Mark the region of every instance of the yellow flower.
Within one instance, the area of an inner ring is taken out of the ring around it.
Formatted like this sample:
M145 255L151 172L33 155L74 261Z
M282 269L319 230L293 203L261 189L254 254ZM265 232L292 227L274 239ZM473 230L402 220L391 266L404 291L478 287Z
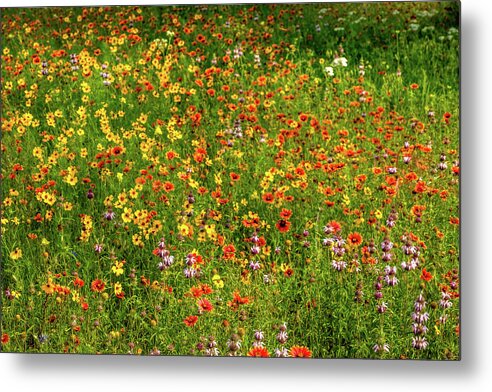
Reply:
M138 234L134 234L132 237L132 243L136 246L137 246L143 249L144 243L142 240L142 236Z
M118 295L122 293L122 285L118 282L117 281L114 285L114 291L115 295Z
M81 301L80 300L80 296L78 292L77 291L73 291L72 294L72 301L77 302Z
M343 204L346 204L344 205L349 206L351 202L351 201L348 195L343 195L343 202L342 200Z
M138 191L134 188L130 190L129 193L130 198L135 199L138 197Z
M224 287L224 283L220 276L221 275L215 274L212 278L213 283L216 288L222 288Z
M41 288L47 295L51 295L54 292L55 286L53 283L51 278L48 278L48 283L41 286Z
M81 82L81 87L83 92L85 93L89 93L91 90L90 85L88 83L84 82L82 84Z
M70 175L68 175L64 178L64 182L65 182L72 186L76 185L78 181L78 178L74 176Z
M133 215L132 210L128 208L124 208L124 213L123 211L122 218L123 222L128 223L132 221L133 219Z
M56 196L47 192L43 192L41 193L40 193L42 201L51 206L56 202Z
M382 214L380 210L376 210L374 214L374 215L378 220L382 218L383 215Z
M186 224L181 224L178 228L179 231L182 236L188 236L190 233L190 229L188 225Z
M117 276L118 276L122 275L124 271L123 266L125 263L124 259L122 262L115 261L115 265L111 268L113 273Z
M20 248L16 248L16 249L10 252L10 258L14 260L17 260L21 258L22 256L22 250Z

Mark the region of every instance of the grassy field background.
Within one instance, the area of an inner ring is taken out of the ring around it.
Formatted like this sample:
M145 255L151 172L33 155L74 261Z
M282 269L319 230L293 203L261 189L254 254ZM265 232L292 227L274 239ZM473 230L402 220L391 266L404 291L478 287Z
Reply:
M2 351L166 355L211 355L343 358L459 359L459 10L457 2L408 3L343 3L228 6L124 7L2 9L2 320Z

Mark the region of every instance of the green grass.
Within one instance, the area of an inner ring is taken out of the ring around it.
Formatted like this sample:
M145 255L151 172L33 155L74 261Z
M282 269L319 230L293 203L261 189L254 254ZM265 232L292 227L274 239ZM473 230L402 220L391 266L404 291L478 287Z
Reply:
M289 5L2 9L2 332L2 351L182 355L206 355L209 342L214 339L220 356L232 354L227 342L233 338L242 341L235 355L247 355L253 347L255 331L263 330L263 343L270 356L283 347L295 355L295 346L306 346L314 358L393 358L455 360L460 358L459 341L459 205L459 4L454 2L413 3L354 3ZM426 301L426 349L412 348L414 303L421 293ZM344 256L337 257L325 240L334 237L323 229L333 220L341 224L340 238L347 242L359 234L362 241L344 245ZM400 264L412 258L401 250L406 238L419 249L419 263L414 270L404 271ZM161 272L156 250L162 237L175 262ZM197 277L185 278L186 257L190 252L201 256ZM201 294L214 308L200 313L196 289L205 285L212 290ZM386 266L396 266L398 285L390 286L384 283ZM387 238L394 244L391 259L384 261L381 243ZM259 255L251 252L255 230L261 239ZM93 291L90 284L99 278L106 286L102 292ZM281 218L291 223L286 233L275 227ZM276 338L285 322L288 338L284 343ZM383 299L374 297L377 279L381 279ZM442 307L444 290L450 293L451 308ZM374 344L389 344L389 351L374 352ZM196 325L187 327L183 319L197 315ZM332 64L337 56L347 58L347 66ZM340 272L331 264L338 260L347 264ZM394 227L386 225L391 214L397 214ZM233 245L235 252L227 258L226 245ZM116 286L120 283L125 296L116 296ZM123 261L121 275L111 268ZM275 196L271 204L263 199L268 192ZM383 302L388 306L383 314L376 310ZM104 214L112 210L116 217L109 221ZM258 271L250 267L250 261L260 262ZM291 217L280 217L283 209L291 211ZM433 276L424 281L423 268Z

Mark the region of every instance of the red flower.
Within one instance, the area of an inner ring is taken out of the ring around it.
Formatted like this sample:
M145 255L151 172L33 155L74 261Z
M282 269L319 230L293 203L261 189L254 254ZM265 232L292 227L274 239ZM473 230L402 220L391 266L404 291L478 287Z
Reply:
M1 338L1 342L2 344L6 344L8 343L10 339L8 334L7 333L3 333Z
M112 148L111 153L112 155L116 156L121 154L124 150L124 148L120 146L115 146L117 147Z
M274 195L271 193L267 193L262 196L263 201L267 203L273 203L274 199Z
M200 311L203 312L203 311L207 312L211 312L213 310L213 306L210 302L210 301L205 298L200 298L197 303Z
M241 297L238 291L235 291L233 294L233 298L232 300L228 302L228 306L235 310L237 310L239 306L240 305L244 304L248 304L250 301L251 300L247 297Z
M289 351L289 353L291 357L300 358L311 358L312 354L310 350L307 347L303 346L299 346L295 345L294 347L293 345Z
M299 167L295 169L295 174L300 177L303 177L305 174L305 172L303 168L299 168Z
M91 286L91 290L95 292L100 292L104 291L105 287L105 283L101 280L99 279L95 279L97 280L92 281Z
M79 287L83 287L85 283L83 280L78 277L76 277L74 281L74 286Z
M230 176L231 180L234 181L238 181L240 179L240 175L236 173L232 172L231 171Z
M420 277L421 279L426 281L429 282L433 277L431 273L425 270L427 269L423 268L422 273Z
M234 245L230 244L223 247L223 258L226 259L233 259L235 256L235 250L236 252Z
M248 352L247 356L252 357L269 357L270 355L268 351L265 347L254 347Z
M202 288L200 287L193 286L190 290L191 295L195 298L199 298L203 295L204 295Z
M423 193L425 192L427 188L425 182L421 181L418 181L413 191L415 193Z
M174 190L174 185L170 182L168 181L164 183L163 188L166 192L169 192Z
M450 217L449 221L451 225L452 224L455 225L459 225L460 221L460 219L456 217Z
M361 244L362 242L362 236L357 232L355 232L348 235L348 242L353 245L357 246Z
M341 229L342 228L340 223L336 221L332 221L328 223L326 227L327 227L329 233L333 233L334 234L340 231Z
M205 295L209 294L213 292L212 288L207 284L201 284L200 287L200 289L203 295Z
M294 272L294 270L292 268L288 267L284 272L284 276L289 277L293 276Z
M280 213L280 217L286 220L288 220L292 215L292 211L287 209L283 208L281 212Z
M291 223L287 220L281 219L276 224L276 228L281 232L288 232L290 228Z
M189 315L191 316L187 316L184 320L185 325L189 327L190 327L194 326L197 322L198 320L198 316L194 315Z

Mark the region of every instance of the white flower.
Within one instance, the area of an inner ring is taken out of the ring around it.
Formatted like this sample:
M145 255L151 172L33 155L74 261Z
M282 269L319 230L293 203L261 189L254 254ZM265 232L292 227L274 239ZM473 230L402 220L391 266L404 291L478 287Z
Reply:
M333 67L327 66L329 67L325 67L324 71L330 76L334 76L334 72Z
M341 66L346 67L348 64L348 62L346 58L344 57L338 57L334 59L333 64L335 66Z

